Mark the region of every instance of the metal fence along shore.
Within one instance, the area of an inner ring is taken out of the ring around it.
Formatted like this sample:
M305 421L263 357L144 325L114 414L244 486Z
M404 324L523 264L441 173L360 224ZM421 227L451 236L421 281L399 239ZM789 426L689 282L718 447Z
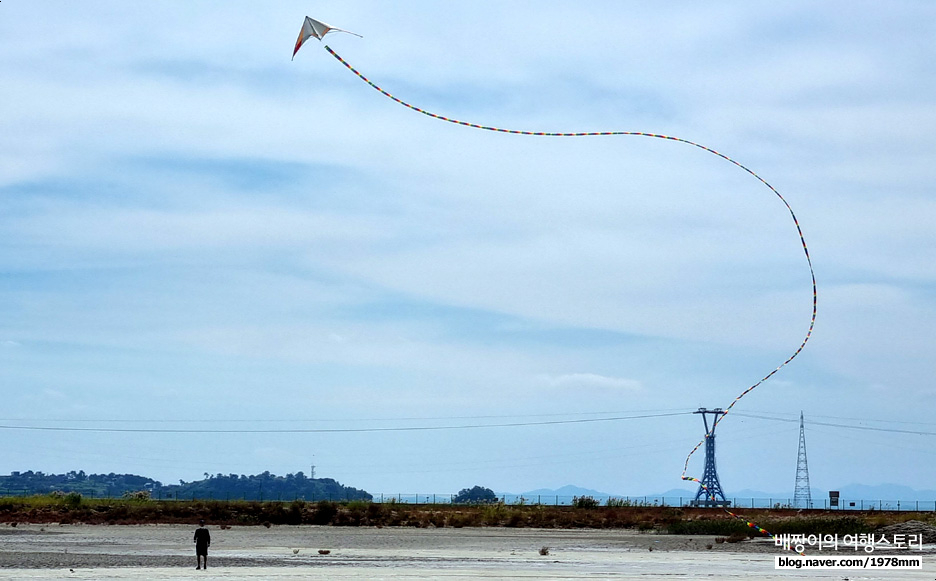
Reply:
M754 509L800 509L856 511L911 511L936 512L936 500L910 500L854 499L840 498L837 506L830 506L829 499L811 502L808 507L804 503L794 504L792 498L772 498L728 497L730 507ZM591 497L603 507L693 507L694 496L676 497L650 496L618 496L606 497ZM529 505L572 506L576 504L577 496L559 495L498 495L498 501L508 505ZM451 504L455 494L403 494L374 494L373 502L383 503L390 502L427 505L438 504Z
M791 498L728 497L729 507L739 509L803 509L837 511L889 511L936 512L936 500L839 499L838 506L831 506L828 498L821 501L813 501L807 506L802 503L794 503ZM632 507L681 507L686 508L695 507L692 496L607 496L587 497L564 495L522 495L502 494L497 496L497 502L514 506L535 505L548 506ZM291 502L298 500L309 502L329 501L338 502L348 502L356 499L336 496L310 497L296 497L280 495L180 495L164 494L156 490L151 493L150 500L169 501L236 501ZM393 503L412 505L452 505L456 494L447 493L375 493L370 501L356 501L386 504ZM24 497L42 494L26 490L0 489L0 497ZM86 499L119 499L128 497L120 495L96 495L82 494ZM580 499L591 499L583 503Z

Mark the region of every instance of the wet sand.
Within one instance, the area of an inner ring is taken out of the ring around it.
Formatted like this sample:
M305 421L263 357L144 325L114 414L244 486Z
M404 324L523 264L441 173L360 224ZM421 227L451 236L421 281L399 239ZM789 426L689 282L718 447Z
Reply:
M643 534L613 530L562 530L491 528L431 529L397 528L356 528L301 526L210 528L212 539L208 570L196 571L192 536L195 526L165 525L120 526L58 525L25 525L0 527L0 579L143 579L166 580L201 578L240 580L269 579L280 581L304 579L443 579L454 581L473 579L792 579L934 579L936 554L923 553L923 570L866 572L837 570L788 572L774 570L774 556L785 554L768 540L718 545L713 537ZM542 547L548 547L548 555L539 554ZM922 556L918 551L900 556Z

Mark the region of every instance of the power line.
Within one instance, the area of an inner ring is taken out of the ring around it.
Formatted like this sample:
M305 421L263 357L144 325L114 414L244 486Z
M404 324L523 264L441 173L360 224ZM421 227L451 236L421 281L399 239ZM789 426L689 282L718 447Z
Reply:
M0 418L0 422L78 423L194 423L202 424L211 423L295 423L340 422L353 422L414 421L429 421L485 419L522 418L585 416L598 415L639 413L660 413L681 411L685 408L667 408L663 409L608 411L574 412L531 414L471 415L459 416L435 416L356 418L336 418L252 419L248 418L232 419L228 418L224 419L148 419L138 418L132 419L96 418Z
M908 434L917 435L936 436L936 432L931 432L901 429L851 425L828 422L819 422L810 420L807 424L832 427L848 429ZM792 423L798 422L798 420L750 414L735 411L734 415L744 417Z
M604 418L587 418L568 420L555 420L536 422L514 422L491 424L472 424L445 426L421 426L358 428L292 428L270 429L183 429L161 428L124 428L33 426L0 425L0 429L16 430L70 432L123 433L168 433L191 434L261 434L316 433L359 433L454 430L539 426L606 422L665 417L684 415L692 412L676 412L670 413L610 417Z
M863 422L872 422L885 423L906 424L917 425L936 426L936 422L918 422L903 420L888 420L872 418L862 418L835 416L812 414L810 417L835 419L840 420L849 420ZM758 410L748 410L748 412L762 414L785 415L774 412Z
M936 454L936 449L921 443L921 446L910 446L898 444L888 441L883 441L876 436L869 435L864 438L852 434L847 436L840 431L832 430L827 430L821 427L811 426L807 426L807 430L811 433L821 434L829 438L835 438L852 445L859 443L870 445L879 446L890 451L897 449L910 451L930 455Z

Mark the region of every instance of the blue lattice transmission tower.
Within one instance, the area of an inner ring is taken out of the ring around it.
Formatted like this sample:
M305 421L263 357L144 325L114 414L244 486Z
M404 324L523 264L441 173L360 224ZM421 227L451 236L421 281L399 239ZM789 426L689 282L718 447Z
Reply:
M730 502L726 499L720 484L716 469L715 452L715 428L718 422L718 418L726 413L720 407L712 410L700 408L694 413L702 415L705 428L705 465L699 488L694 499L691 503L692 506L711 507L729 506ZM707 419L708 414L714 415L710 429Z
M803 414L801 410L799 444L794 494L793 505L800 508L812 508L811 492L809 482Z

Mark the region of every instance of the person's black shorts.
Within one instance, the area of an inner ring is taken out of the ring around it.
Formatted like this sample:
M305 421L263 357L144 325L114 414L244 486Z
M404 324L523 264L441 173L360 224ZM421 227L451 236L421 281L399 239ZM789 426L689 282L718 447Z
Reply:
M203 555L207 556L208 548L207 544L203 545L204 544L196 544L196 555Z

